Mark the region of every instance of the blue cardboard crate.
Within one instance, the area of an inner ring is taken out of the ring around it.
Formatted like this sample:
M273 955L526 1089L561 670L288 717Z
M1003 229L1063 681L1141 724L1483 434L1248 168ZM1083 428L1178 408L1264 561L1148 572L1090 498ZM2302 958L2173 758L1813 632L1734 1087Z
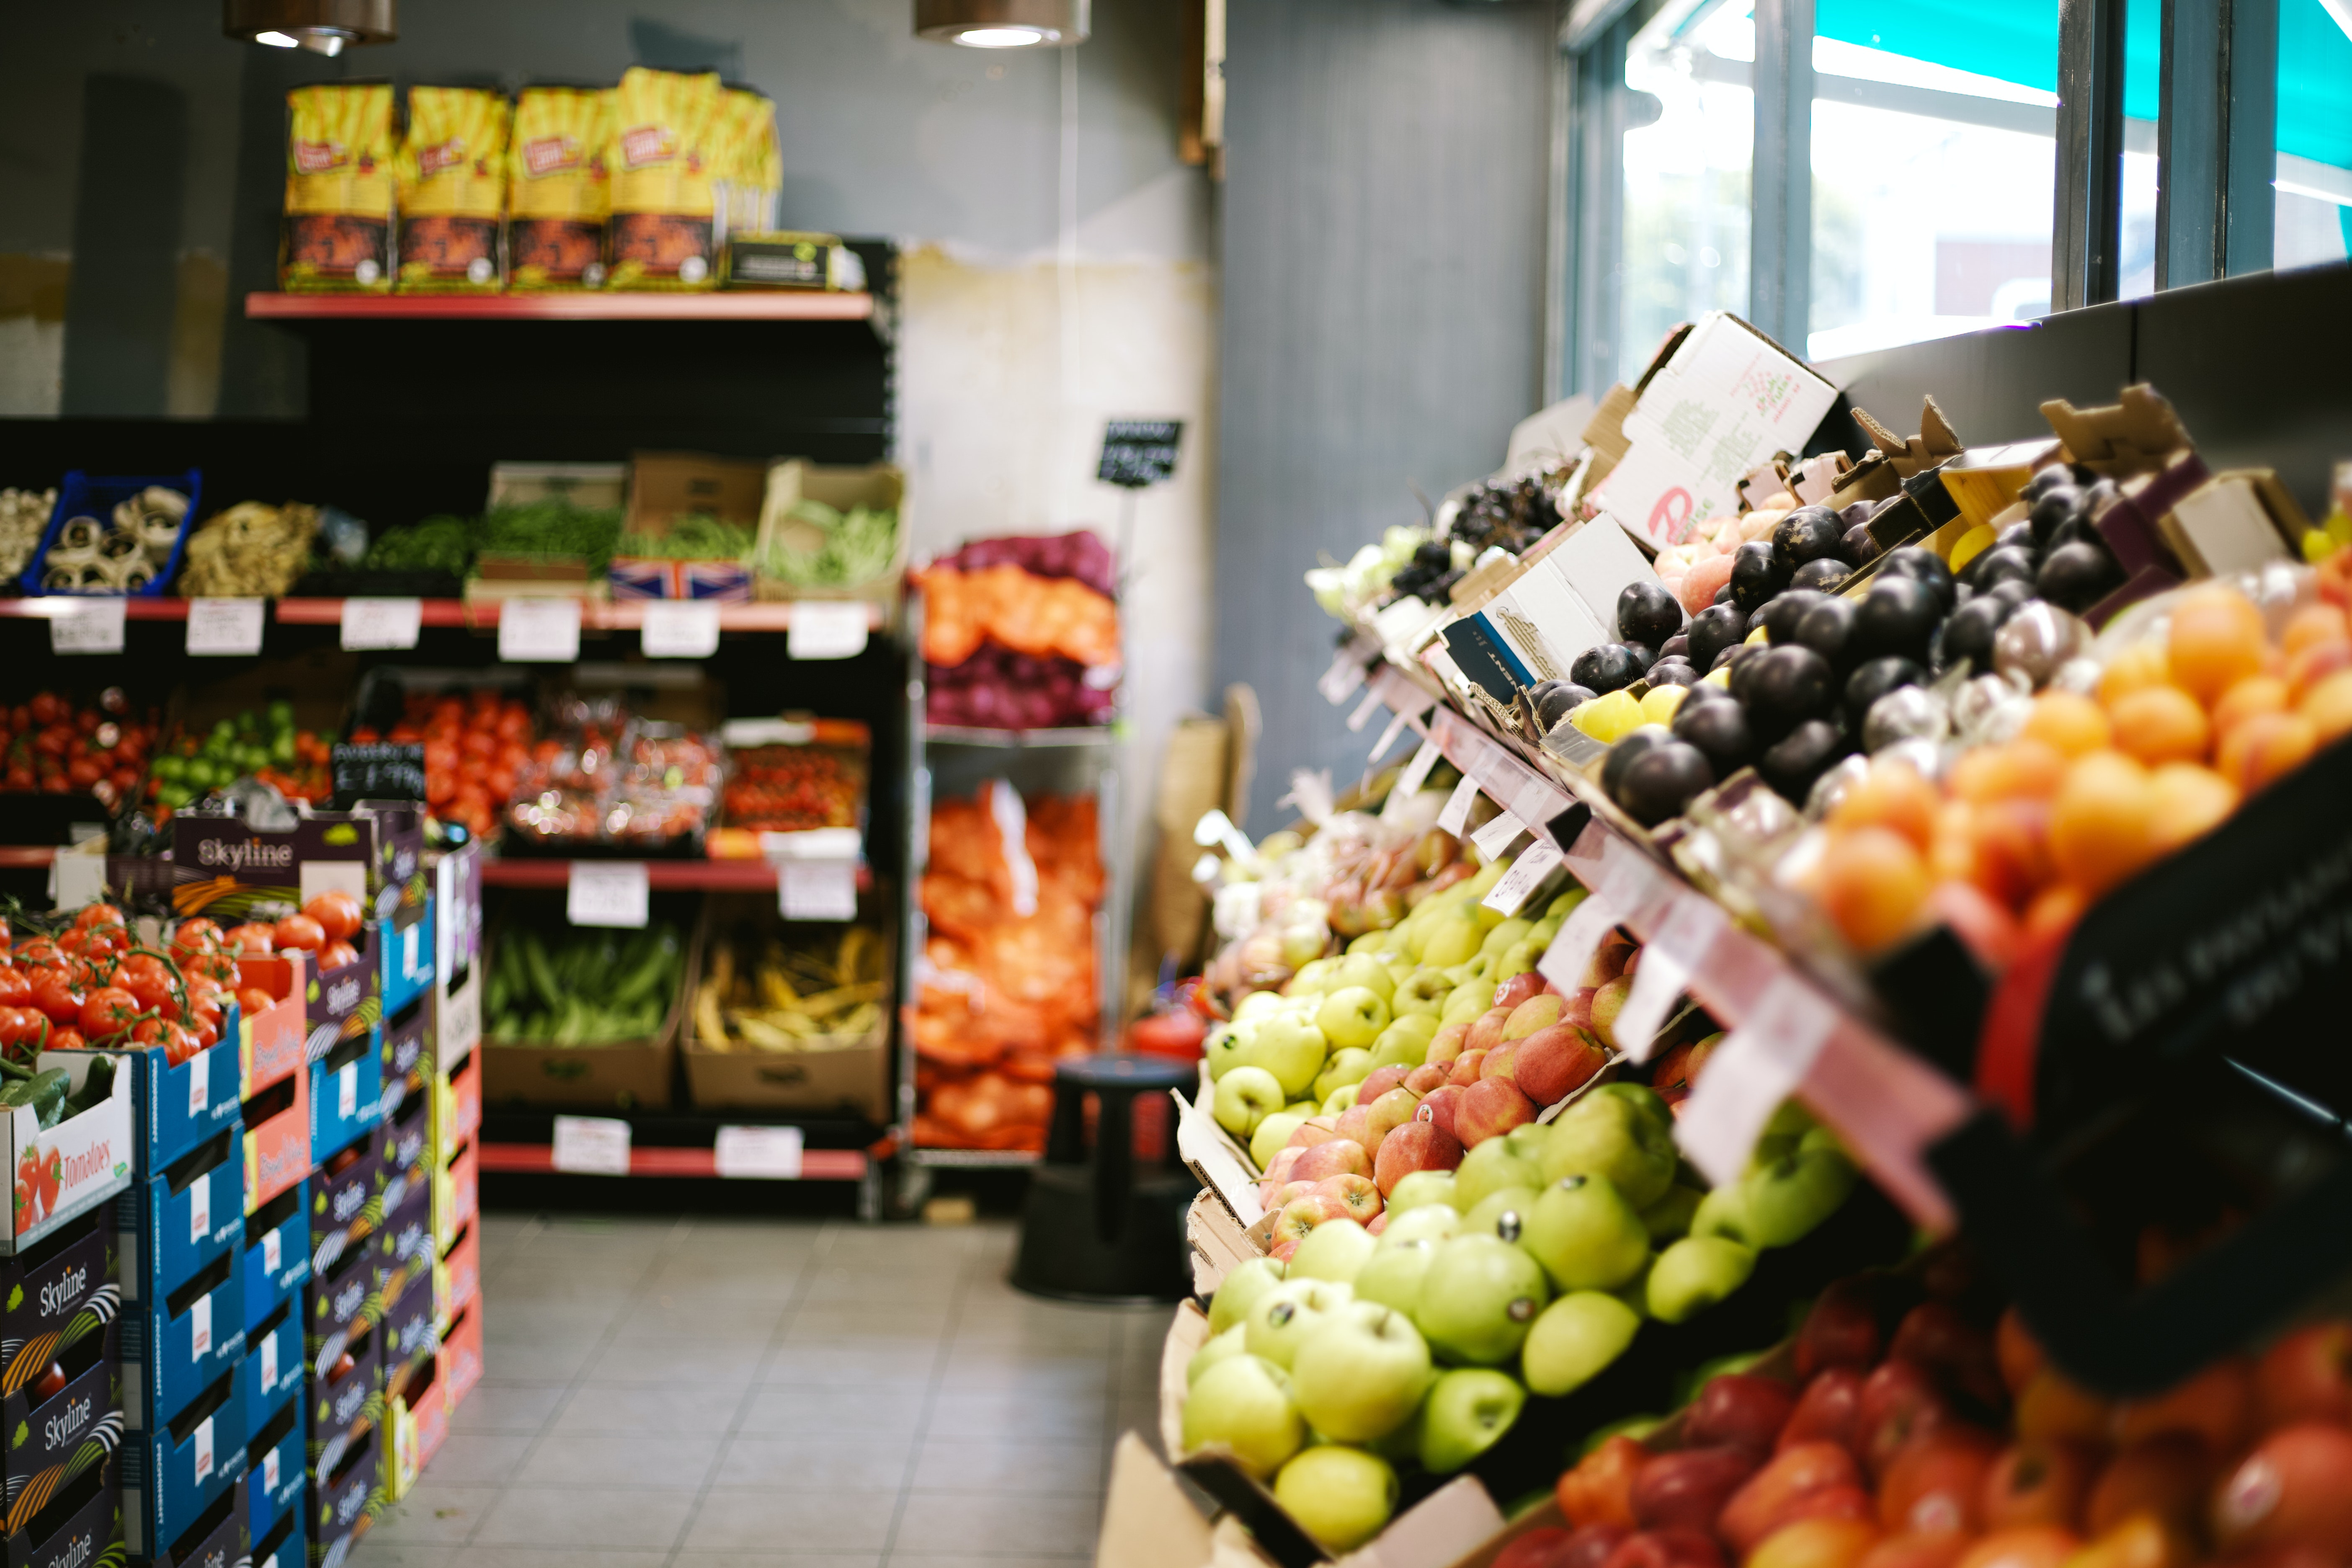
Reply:
M246 1563L250 1538L247 1532L247 1490L245 1478L240 1477L216 1498L183 1533L145 1562L144 1568L226 1568Z
M247 1435L242 1379L233 1364L199 1393L175 1418L131 1431L123 1449L123 1506L126 1535L132 1556L154 1558L185 1535L247 1468Z
M383 922L379 932L382 959L381 990L383 1015L388 1020L430 991L435 976L435 943L433 912L429 900L405 925L398 915Z
M288 1512L299 1517L307 1483L307 1400L299 1387L269 1415L248 1419L253 1432L248 1443L248 1521L251 1537L257 1543L263 1542Z
M228 1250L244 1247L243 1165L236 1133L226 1131L207 1143L202 1143L152 1178L137 1183L116 1200L119 1269L129 1303L135 1309L163 1298Z
M380 1121L383 1093L381 1025L373 1025L362 1035L340 1041L309 1067L312 1157L321 1166L330 1157L367 1135Z
M258 1412L272 1410L304 1387L309 1368L305 1358L302 1308L299 1298L287 1300L259 1326L248 1332L247 1354L239 1366L248 1410Z
M126 1409L134 1430L154 1429L180 1415L222 1376L235 1372L246 1347L243 1249L232 1247L167 1295L129 1308L123 1312L122 1346Z
M252 1568L307 1568L306 1510L300 1506L300 1492L305 1489L299 1469L296 1473L297 1498L293 1506L279 1508L272 1516L273 1521L268 1529L254 1531L254 1544L250 1558ZM259 1489L258 1479L250 1479L248 1497ZM256 1505L248 1500L249 1516Z
M272 1314L280 1302L299 1296L299 1287L310 1278L310 1178L306 1178L247 1216L245 1258L246 1323L250 1332Z
M143 587L130 591L129 596L161 596L179 568L191 527L197 517L202 500L202 471L194 468L176 475L148 477L98 477L79 469L67 471L59 486L58 499L37 552L21 574L22 590L29 597L55 592L89 594L89 590L53 590L43 586L49 554L68 521L84 515L107 524L114 507L157 485L185 495L188 504L166 563ZM100 596L127 596L120 590L109 590Z
M136 1177L150 1180L195 1146L228 1127L241 1125L239 1017L233 1001L224 1007L220 1044L176 1066L170 1064L162 1047L122 1047L110 1044L101 1054L118 1057L117 1071L131 1084Z

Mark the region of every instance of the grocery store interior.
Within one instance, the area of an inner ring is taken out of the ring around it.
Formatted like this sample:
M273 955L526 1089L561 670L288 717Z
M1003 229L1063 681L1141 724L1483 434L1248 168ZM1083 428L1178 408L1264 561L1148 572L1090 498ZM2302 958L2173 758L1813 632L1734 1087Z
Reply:
M0 1268L1 1568L2352 1568L2352 5L2308 0L89 0L0 16L0 1125L16 1176Z

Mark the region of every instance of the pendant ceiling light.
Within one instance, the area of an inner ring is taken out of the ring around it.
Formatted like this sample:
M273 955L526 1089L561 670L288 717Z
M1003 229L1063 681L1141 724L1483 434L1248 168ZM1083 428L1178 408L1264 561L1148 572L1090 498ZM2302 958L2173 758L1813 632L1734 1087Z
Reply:
M1010 48L1030 47L1068 47L1083 42L1088 36L1090 0L915 0L916 33L923 38L980 48Z
M267 46L289 48L300 47L332 58L350 46L385 43L397 39L395 0L224 0L224 27L228 36Z

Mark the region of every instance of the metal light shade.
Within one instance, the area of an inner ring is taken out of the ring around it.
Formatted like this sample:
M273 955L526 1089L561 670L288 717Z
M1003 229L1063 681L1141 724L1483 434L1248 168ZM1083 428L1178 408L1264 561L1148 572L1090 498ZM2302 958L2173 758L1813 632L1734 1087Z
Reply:
M331 58L349 46L385 43L397 39L395 0L224 0L224 30L232 37L283 47L299 47Z
M922 38L977 47L1067 47L1085 41L1089 30L1090 0L915 0L916 33Z

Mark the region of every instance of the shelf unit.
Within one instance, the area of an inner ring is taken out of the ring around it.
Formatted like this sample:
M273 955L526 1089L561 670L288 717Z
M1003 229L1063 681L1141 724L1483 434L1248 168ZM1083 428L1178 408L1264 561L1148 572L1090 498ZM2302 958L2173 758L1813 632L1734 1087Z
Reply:
M471 296L442 295L249 293L245 300L247 319L275 321L866 321L876 317L876 297L866 292L743 291L697 293L518 293Z
M928 746L968 746L1029 750L1115 745L1118 738L1114 726L1069 727L1024 731L924 723L921 731Z
M502 600L420 599L420 626L436 628L494 630L499 623ZM789 601L718 604L720 633L788 632L801 607ZM270 601L270 619L279 626L341 626L346 598L289 597ZM659 601L582 599L583 631L639 630L643 626L649 605ZM47 619L67 616L89 600L79 595L60 595L0 600L0 618ZM184 622L189 617L189 600L173 596L123 598L127 621ZM887 628L888 606L871 602L864 605L869 632Z
M646 859L648 889L656 892L773 892L779 879L774 863L762 859ZM494 858L483 861L481 879L485 886L546 889L565 888L569 882L574 859L523 858ZM870 868L859 867L856 879L859 892L870 892L875 885Z

